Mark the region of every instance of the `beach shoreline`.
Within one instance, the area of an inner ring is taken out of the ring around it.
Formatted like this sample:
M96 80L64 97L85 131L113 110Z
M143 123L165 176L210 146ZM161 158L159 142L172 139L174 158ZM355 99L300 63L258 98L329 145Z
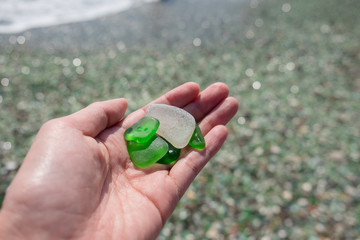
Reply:
M135 46L144 46L149 45L162 48L171 45L191 45L194 38L207 38L214 34L223 35L224 32L219 33L219 24L228 24L232 21L236 24L243 22L245 27L246 16L247 14L245 10L248 6L245 1L230 1L206 0L194 1L190 0L180 1L168 1L151 2L118 13L109 15L88 21L63 24L54 26L31 29L20 33L12 34L0 34L0 49L6 47L11 47L11 45L18 45L22 42L32 48L43 49L48 49L51 51L67 51L67 50L80 52L105 47L108 45L124 44L128 47Z
M162 3L154 3L117 14L86 22L36 29L17 34L0 35L0 109L1 113L0 136L0 204L10 183L20 166L39 128L48 120L70 114L94 102L122 97L128 100L127 115L184 82L192 81L198 83L202 90L212 83L223 82L229 86L229 94L239 101L239 112L228 125L228 137L224 145L191 185L157 239L357 239L360 233L359 176L360 149L357 143L360 136L359 110L360 106L360 28L359 1L327 0L310 1L282 0L257 1L229 0L171 0Z

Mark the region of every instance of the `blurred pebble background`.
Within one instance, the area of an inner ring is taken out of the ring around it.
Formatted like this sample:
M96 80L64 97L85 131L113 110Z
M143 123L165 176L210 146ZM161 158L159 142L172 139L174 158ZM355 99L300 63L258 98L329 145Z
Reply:
M7 187L20 165L39 127L49 119L71 113L95 101L119 97L127 97L129 104L128 113L138 108L160 95L186 81L196 81L204 88L213 82L222 81L230 86L230 94L240 101L239 112L229 126L229 136L225 145L191 186L157 239L360 239L360 124L359 120L360 108L360 0L319 0L315 1L275 0L262 1L258 0L171 0L150 3L119 13L90 21L29 30L15 34L0 34L0 203L3 198Z

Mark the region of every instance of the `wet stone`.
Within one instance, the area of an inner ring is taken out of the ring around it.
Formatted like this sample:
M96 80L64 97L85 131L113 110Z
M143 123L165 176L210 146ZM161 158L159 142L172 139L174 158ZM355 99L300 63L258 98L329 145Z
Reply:
M124 136L127 141L134 141L140 143L145 143L151 139L155 134L159 126L159 120L156 119L151 117L145 116L138 121L125 131Z
M180 108L168 105L162 104L151 104L146 111L147 116L155 118L159 120L160 125L156 133L165 139L175 147L180 149L185 147L189 142L194 132L196 123L194 118L191 114Z
M205 145L205 140L203 135L197 123L196 126L192 136L189 142L189 145L195 148L200 150L204 149L206 144Z
M169 148L168 144L165 140L160 137L153 135L149 141L145 143L140 143L133 141L128 141L127 143L127 147L129 155L132 161L137 167L142 168L146 168L150 166L160 160L166 154L167 154Z

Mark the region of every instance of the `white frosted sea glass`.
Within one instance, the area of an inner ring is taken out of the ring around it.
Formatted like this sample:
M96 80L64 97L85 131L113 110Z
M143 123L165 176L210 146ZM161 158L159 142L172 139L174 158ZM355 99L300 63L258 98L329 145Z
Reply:
M161 104L151 104L146 111L146 115L154 118L159 119L160 125L156 133L165 139L175 147L178 148L184 148L189 142L195 129L196 123L194 118L191 114L180 108L169 105Z

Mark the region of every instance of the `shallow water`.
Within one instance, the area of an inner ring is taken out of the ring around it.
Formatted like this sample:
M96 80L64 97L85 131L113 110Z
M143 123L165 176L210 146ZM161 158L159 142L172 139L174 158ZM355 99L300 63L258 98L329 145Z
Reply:
M70 1L56 0L2 0L0 3L0 33L15 33L24 31L32 28L50 26L66 23L90 20L99 17L109 14L121 12L135 6L154 1L155 0L74 0Z
M163 0L159 1L151 0L130 0L137 4L124 11L114 14L109 14L87 21L79 21L75 23L59 24L47 27L39 27L16 33L0 33L0 48L15 47L21 45L32 48L46 49L50 51L65 51L80 52L84 50L95 49L113 45L130 47L136 45L143 47L147 45L156 46L163 49L172 46L187 46L200 45L215 40L221 45L228 41L232 36L224 26L231 28L235 27L239 29L245 28L249 24L247 18L250 7L247 0Z

